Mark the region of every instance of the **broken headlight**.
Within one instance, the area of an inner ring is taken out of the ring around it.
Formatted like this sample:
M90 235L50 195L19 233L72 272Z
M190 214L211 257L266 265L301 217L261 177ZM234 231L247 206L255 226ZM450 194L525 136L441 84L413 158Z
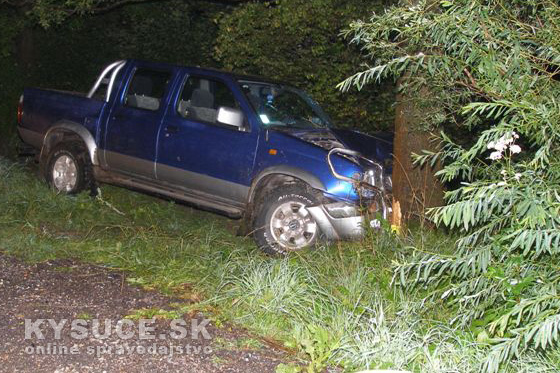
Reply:
M376 197L379 192L385 190L385 183L383 170L382 166L372 162L375 168L371 168L365 171L363 175L362 182L359 187L358 193L362 198L367 199L372 199ZM373 186L374 188L369 187Z

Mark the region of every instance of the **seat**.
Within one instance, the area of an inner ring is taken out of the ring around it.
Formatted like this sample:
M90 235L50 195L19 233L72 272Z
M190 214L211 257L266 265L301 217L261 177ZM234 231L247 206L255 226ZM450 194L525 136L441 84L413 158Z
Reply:
M214 123L216 122L217 111L214 108L214 95L210 92L206 90L202 89L195 89L192 94L190 102L190 106L189 110L192 114L195 119L207 122Z
M160 105L160 100L156 98L147 96L143 96L135 94L127 96L127 105L132 107L149 110L154 111L158 110Z
M214 108L214 95L207 90L201 89L200 88L194 90L191 97L191 105L196 107Z

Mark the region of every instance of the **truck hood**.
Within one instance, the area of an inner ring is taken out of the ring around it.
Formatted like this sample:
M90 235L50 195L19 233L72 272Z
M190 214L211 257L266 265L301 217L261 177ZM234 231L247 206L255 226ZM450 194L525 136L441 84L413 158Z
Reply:
M392 159L393 145L393 134L381 132L369 135L354 130L346 129L330 128L328 129L282 129L281 132L327 150L330 150L337 147L345 148L357 151L367 158L380 162L390 171L390 163Z

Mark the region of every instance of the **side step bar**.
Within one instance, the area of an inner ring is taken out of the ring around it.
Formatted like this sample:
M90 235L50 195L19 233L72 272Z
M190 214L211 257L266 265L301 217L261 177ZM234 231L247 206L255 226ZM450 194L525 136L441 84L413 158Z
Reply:
M109 174L102 170L96 167L94 171L96 179L102 182L112 184L128 187L134 189L164 196L191 204L199 208L221 213L231 218L237 219L242 217L244 212L242 208L230 205L228 203L209 198L211 196L206 196L200 193L183 191L174 189L163 185L122 175Z

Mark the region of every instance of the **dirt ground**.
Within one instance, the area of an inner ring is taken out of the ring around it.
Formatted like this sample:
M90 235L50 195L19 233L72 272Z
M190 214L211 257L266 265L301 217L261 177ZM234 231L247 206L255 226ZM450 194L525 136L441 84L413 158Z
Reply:
M245 340L253 341L244 330L228 327L217 327L202 314L184 315L181 322L161 318L146 322L144 331L140 320L118 321L140 309L166 309L173 300L155 291L148 291L128 284L123 273L96 266L65 260L50 261L37 264L28 264L0 253L0 298L3 314L0 320L0 372L221 372L274 372L277 364L291 360L286 353L264 342L261 346L245 347L239 343ZM112 328L106 330L105 326L110 323Z

